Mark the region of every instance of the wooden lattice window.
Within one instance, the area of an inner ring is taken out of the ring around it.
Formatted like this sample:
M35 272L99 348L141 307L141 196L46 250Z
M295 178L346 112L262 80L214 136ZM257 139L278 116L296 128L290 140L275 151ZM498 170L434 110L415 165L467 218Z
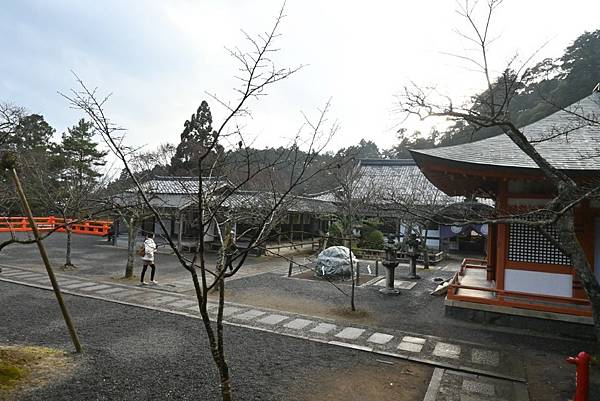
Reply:
M557 248L539 231L533 227L521 224L511 224L509 230L509 242L508 257L509 261L538 263L544 264L571 265L570 258ZM548 226L544 228L553 238L558 239L557 231L554 226Z

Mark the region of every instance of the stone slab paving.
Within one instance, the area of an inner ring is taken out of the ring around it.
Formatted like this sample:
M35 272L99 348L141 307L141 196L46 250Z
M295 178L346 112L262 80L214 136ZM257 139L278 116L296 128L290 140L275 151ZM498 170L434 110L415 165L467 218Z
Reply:
M288 323L284 324L284 327L297 330L301 330L315 322L312 320L302 319L298 318Z
M486 365L491 366L498 366L500 363L500 357L497 351L484 350L475 348L471 349L471 361L476 364Z
M398 350L413 353L417 353L417 354L421 352L423 348L423 344L418 344L407 342L402 341L397 347Z
M367 341L378 344L385 344L387 343L395 337L392 335L385 334L381 333L373 333L367 340Z
M487 377L448 369L436 368L433 373L427 392L423 401L529 401L529 397L526 385L524 383Z
M251 309L251 310L245 312L234 316L236 318L234 319L245 320L251 320L263 315L267 314L267 312L255 309Z
M69 289L74 289L86 287L89 287L97 285L97 283L93 282L81 282L73 284L65 285L64 288Z
M258 320L259 323L268 324L268 325L272 325L280 323L285 320L289 319L289 316L280 315L276 314L271 314Z
M44 277L39 273L22 273L24 274L15 275L12 277L17 277L21 279L35 278L39 278Z
M270 331L276 333L377 353L384 355L429 363L445 369L454 369L475 374L475 382L486 382L479 379L479 374L505 379L525 381L525 370L522 358L516 354L504 349L493 349L481 344L475 344L404 332L364 326L347 327L344 323L321 318L230 303L226 303L223 311L224 323ZM186 313L198 317L198 308L195 297L183 295L153 286L134 286L125 284L91 282L72 276L60 274L59 280L71 280L75 283L62 286L65 292L77 295L89 296L172 312ZM3 267L0 280L3 280L39 286L30 276L31 272L24 269ZM473 384L467 381L463 390L462 376L459 387L463 398L483 396L490 387L482 386L478 394ZM211 319L216 317L217 303L209 302L207 306ZM505 393L496 386L494 392L503 398ZM458 379L451 375L440 382Z
M243 310L242 308L229 306L225 306L223 309L223 313L222 311L223 316L229 316L234 314ZM196 305L196 309L198 309L198 308Z
M416 281L394 280L394 287L399 289L410 290L414 287L415 287L417 283ZM385 287L386 285L386 279L384 278L374 283L374 285L379 286Z
M63 286L71 284L80 283L81 283L81 280L71 280L73 279L65 280L61 280L63 279L59 280L59 285ZM49 280L46 276L45 280L49 282Z
M151 305L157 305L164 304L175 301L180 299L180 297L168 295L160 296L156 296L156 294L153 294L147 298L145 302Z
M358 338L366 331L363 329L351 327L347 327L343 329L339 333L335 334L335 336L340 338L353 340Z
M338 327L334 324L326 323L318 323L314 328L310 329L310 332L315 333L322 334L326 334L331 332L331 331L336 329Z
M22 274L26 274L27 273L20 270L13 269L11 270L7 270L11 268L3 268L3 273L2 271L3 276L11 277L12 276L17 276Z
M126 288L118 287L116 288L110 288L98 291L96 292L99 294L109 294L119 292L127 291L127 289Z
M38 277L36 277L32 279L33 281L40 282L45 281L49 282L49 277L46 275L41 275ZM57 280L62 284L63 280L59 280L61 279ZM73 280L67 280L67 284L66 282L67 285L69 281L73 282ZM24 276L20 276L18 277L22 277Z
M184 300L179 300L175 302L170 303L166 306L177 308L184 308L188 307L192 305L197 306L198 304L196 300L182 299Z
M460 358L461 348L459 345L442 342L436 342L432 355L444 358L451 358L456 359Z
M138 295L143 294L143 292L137 290L125 289L125 291L117 293L112 293L111 296L113 298L122 299Z
M109 285L103 284L98 284L96 285L83 287L79 288L79 290L84 291L91 291L95 292L102 289L113 288Z

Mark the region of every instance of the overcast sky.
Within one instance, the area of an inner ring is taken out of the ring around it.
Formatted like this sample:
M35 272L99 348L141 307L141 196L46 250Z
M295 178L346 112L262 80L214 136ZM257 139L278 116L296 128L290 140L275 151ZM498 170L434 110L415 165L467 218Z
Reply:
M205 92L215 93L225 99L234 99L236 65L223 47L245 46L241 29L253 34L269 29L281 5L279 0L250 1L234 0L193 1L111 0L96 1L68 0L41 1L3 0L0 6L0 101L9 101L44 116L60 133L77 121L81 114L72 110L56 92L76 87L70 71L75 71L88 84L113 93L108 112L116 122L128 129L128 143L152 147L163 142L178 143L183 123L205 98L209 100L216 125L224 112ZM281 50L275 57L279 66L307 65L296 76L271 88L268 96L253 104L253 120L245 122L245 129L260 147L283 145L296 132L302 121L301 112L312 113L331 97L333 106L329 118L340 120L341 130L329 148L334 149L356 143L362 138L373 140L381 147L388 147L394 143L400 117L393 112L395 95L410 81L425 85L434 84L453 98L460 99L481 87L482 77L463 62L444 53L464 54L472 47L452 31L465 28L465 22L455 13L456 3L451 0L377 1L289 0L277 45ZM583 32L599 29L600 2L595 0L506 0L493 22L492 30L499 38L492 47L493 64L499 69L517 52L523 61L543 44L549 42L534 58L556 57ZM428 131L431 123L405 122L407 128Z

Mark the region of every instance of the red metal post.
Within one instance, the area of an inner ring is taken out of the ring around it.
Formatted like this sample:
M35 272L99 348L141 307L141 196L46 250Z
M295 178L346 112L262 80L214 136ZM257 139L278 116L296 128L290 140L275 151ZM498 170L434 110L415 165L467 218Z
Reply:
M575 397L572 401L589 401L589 373L590 355L585 352L581 352L575 357L568 357L566 360L568 363L576 365L576 390Z

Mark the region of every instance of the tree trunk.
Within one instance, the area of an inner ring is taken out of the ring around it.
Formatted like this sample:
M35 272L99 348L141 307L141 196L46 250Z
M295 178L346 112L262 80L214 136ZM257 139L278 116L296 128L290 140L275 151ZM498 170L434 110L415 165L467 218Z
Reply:
M429 269L430 267L430 263L428 249L426 245L425 245L423 249L423 259L424 269Z
M232 401L231 384L228 365L224 357L223 340L223 332L222 313L217 320L217 352L218 360L217 364L220 376L220 384L223 401ZM224 301L225 281L222 277L219 283L219 309L222 311L224 306ZM221 263L221 268L225 269L224 263Z
M428 230L426 227L425 230L424 236L421 236L423 253L423 259L424 269L428 269L430 268L430 264L429 255L427 244Z
M135 253L136 228L134 218L130 218L128 225L128 254L126 267L125 274L125 278L132 278L133 276Z
M354 263L352 255L352 238L351 235L349 241L348 239L349 249L349 255L350 263L351 271L350 269L351 275L351 309L353 312L356 311L355 302L355 286L356 280L355 276Z
M594 325L594 332L596 336L596 340L600 342L600 285L596 279L583 249L576 234L574 224L574 214L571 209L558 219L556 224L559 235L560 242L564 252L570 257L578 278L581 282L592 306L592 310Z
M72 231L70 226L66 225L65 230L66 228L67 236L66 251L66 255L65 268L69 268L73 267L71 256L72 240Z
M206 274L203 267L204 263L201 256L200 268L202 279L202 290L199 283L197 274L195 270L191 271L200 311L202 319L208 338L212 357L218 371L220 380L220 387L223 401L232 401L231 383L228 365L225 359L224 353L223 310L224 306L225 280L220 273L226 268L225 263L225 254L231 249L230 233L229 237L225 240L221 249L220 259L217 263L216 272L219 281L215 287L219 293L219 299L216 322L216 333L213 327L207 309L206 278ZM198 241L202 244L199 251L203 253L204 247L203 237Z

